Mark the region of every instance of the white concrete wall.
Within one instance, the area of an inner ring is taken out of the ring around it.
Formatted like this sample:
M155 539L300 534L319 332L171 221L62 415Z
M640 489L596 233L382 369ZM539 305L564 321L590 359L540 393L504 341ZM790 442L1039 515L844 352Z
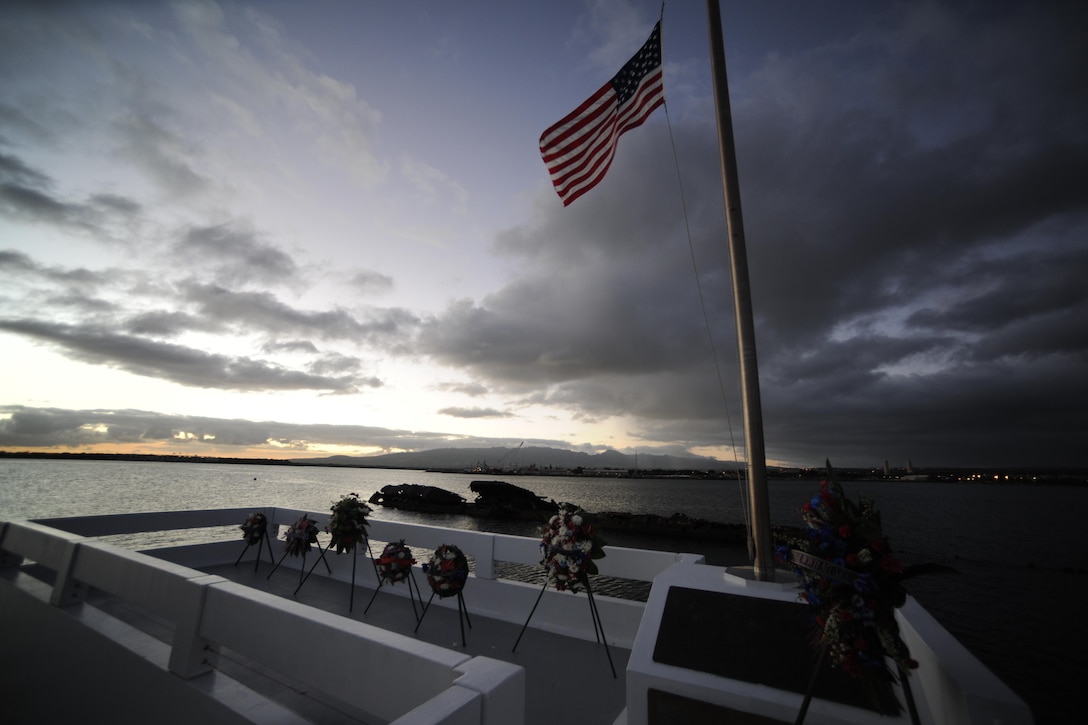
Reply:
M175 684L164 703L177 702L178 713L209 708L228 721L246 721L263 699L231 682L229 702L221 699L209 684L230 679L215 670L217 648L228 647L291 680L305 683L389 722L518 724L524 716L525 681L523 668L487 658L473 658L248 588L199 571L30 522L5 522L0 529L0 565L5 567L0 585L0 619L7 644L65 667L75 660L82 675L95 682L113 670L129 679L107 680L114 699L119 688ZM169 648L95 609L82 601L91 587L137 606L174 626L174 643ZM179 515L156 515L139 524L139 517L81 519L73 528L86 533L134 532L153 521L152 529L174 525L206 526L208 520L227 520L221 511L205 517L189 511ZM47 668L24 669L19 658L5 657L5 684L21 682L30 706L38 697L45 708L64 705L50 702L47 691L56 684ZM33 562L56 573L51 589L20 570ZM413 688L398 688L389 679L413 672ZM258 721L264 721L278 707L264 701ZM298 657L298 652L322 652L318 658ZM191 721L217 722L216 717L193 717ZM291 721L285 711L270 719ZM229 519L236 524L245 518L233 512ZM337 663L353 662L349 672ZM142 688L131 695L141 700Z
M377 541L405 541L420 562L427 560L431 552L441 544L455 544L475 560L475 571L468 592L473 613L520 624L540 594L540 586L496 579L496 562L502 561L537 566L540 561L539 539L371 519L369 528L370 536ZM96 536L218 525L239 525L253 509L229 509L71 518L47 522L83 535ZM543 595L531 621L533 628L588 640L596 640L585 593L558 592L550 588ZM648 582L677 561L703 562L701 555L654 551L607 546L605 557L596 561L601 574ZM632 647L645 604L598 595L595 600L606 628L605 636L611 645L627 648ZM151 552L157 557L190 567L234 563L241 543L240 531L235 539L215 544L160 549ZM286 526L306 514L324 528L329 515L294 509L268 507L261 509L274 526ZM355 555L355 581L359 586L376 587L377 580L364 550ZM343 581L352 581L352 556L325 554L332 571L330 577ZM287 557L280 566L296 570L303 564L302 559ZM456 607L456 598L434 599L431 606ZM280 561L283 541L272 541L274 559ZM382 591L397 596L408 596L406 589L391 587ZM313 564L313 554L305 560L308 567Z

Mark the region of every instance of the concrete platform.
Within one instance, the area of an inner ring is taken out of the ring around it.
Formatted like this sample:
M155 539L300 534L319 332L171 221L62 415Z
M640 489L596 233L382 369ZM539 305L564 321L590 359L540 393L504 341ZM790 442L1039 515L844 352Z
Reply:
M407 583L383 586L364 615L375 589L356 585L353 608L349 611L350 584L321 577L316 571L305 583L296 597L293 593L299 582L298 571L281 569L268 576L273 566L263 562L255 574L252 563L212 566L201 570L332 613L474 656L483 655L525 667L527 678L526 724L553 725L559 712L571 722L611 723L619 717L625 708L625 671L631 650L594 643L528 628L515 651L511 652L522 626L473 614L472 580L463 592L471 629L466 627L464 647L456 610L438 606L430 607L416 634L417 622L409 599L389 592L392 585L404 594ZM255 690L317 722L359 722L355 711L316 692L297 692L291 683L267 679L259 664L221 653L220 668ZM584 601L587 621L592 617L585 592L568 595ZM417 570L416 579L422 586L424 605L431 592ZM616 670L617 677L612 679L608 654ZM410 686L412 673L405 673L406 686ZM608 621L601 622L608 633Z

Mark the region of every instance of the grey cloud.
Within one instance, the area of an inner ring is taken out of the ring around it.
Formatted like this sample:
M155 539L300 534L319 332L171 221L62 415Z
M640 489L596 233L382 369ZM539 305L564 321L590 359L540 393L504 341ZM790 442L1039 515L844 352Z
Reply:
M435 386L437 389L446 391L455 392L474 397L485 395L490 391L485 385L477 382L465 383L454 383L442 383Z
M11 155L0 153L0 177L10 182L22 184L30 187L45 188L49 186L51 182L48 176L28 166L19 158Z
M194 150L188 148L188 143L174 134L159 120L142 113L132 113L115 122L116 128L121 137L118 153L144 171L165 193L177 197L189 197L204 191L210 186L210 181L195 170Z
M41 143L51 143L55 140L52 132L34 119L31 115L16 107L6 103L0 103L0 128L6 128L19 135L24 135ZM4 164L0 155L0 165ZM0 142L4 138L0 136Z
M385 292L391 290L394 285L393 279L390 277L372 270L362 270L354 273L349 281L349 286L355 290L363 294L369 294Z
M87 212L84 207L63 202L44 192L33 188L12 183L2 183L0 187L0 211L14 217L40 222L48 222L65 226L86 226L81 220Z
M142 205L135 201L126 197L114 194L101 193L93 195L90 199L91 203L101 208L129 216L137 215L142 209Z
M123 225L139 215L141 206L131 199L113 194L96 194L91 196L86 204L67 200L52 191L53 183L49 176L30 167L17 157L0 154L0 214L15 219L51 225L86 234L104 241L112 241L111 226L119 223Z
M263 283L290 283L298 276L299 270L293 259L281 250L271 245L258 240L256 233L233 223L213 226L188 229L174 247L172 254L176 260L195 265L211 272L212 277L221 285L234 285L252 282Z
M312 341L306 340L269 340L262 345L262 351L271 353L276 352L280 352L310 354L315 354L319 351Z
M0 405L0 431L0 447L7 450L74 445L79 446L112 441L125 442L171 440L179 451L197 447L202 454L210 452L230 456L238 447L259 446L275 440L278 451L285 447L302 453L312 446L339 445L375 448L388 452L400 450L422 450L439 447L483 445L495 443L490 439L451 436L446 433L347 425L316 425L172 415L136 410L73 410Z
M70 357L93 364L115 367L137 375L158 378L193 387L248 391L271 390L315 390L336 393L353 393L360 383L373 387L374 379L353 375L323 376L293 370L264 361L209 353L188 347L118 334L104 330L24 320L0 320L0 329L28 336L60 348Z
M124 321L123 328L133 335L167 338L176 337L187 331L197 330L209 332L220 332L223 328L214 321L207 318L188 314L183 312L159 310L135 315Z
M1069 27L1053 6L974 6L947 8L932 32L899 33L915 6L894 8L889 23L843 45L825 47L806 57L773 57L756 76L742 80L734 115L770 456L812 465L830 457L843 465L871 465L886 458L913 458L916 465L995 461L1061 465L1076 460L1088 428L1068 410L1088 404L1088 389L1072 371L1088 362L1085 301L1083 237L1088 221L1088 94L1076 77L1086 58L1083 27ZM494 386L590 419L626 415L637 419L631 434L662 440L722 441L725 432L685 238L672 161L652 132L628 134L610 173L588 202L561 209L547 193L530 221L497 237L496 250L522 266L522 274L487 299L457 302L422 329L421 350ZM671 129L682 169L696 265L735 420L740 420L721 192L714 128L685 120ZM995 41L1015 27L1024 45L1016 54Z
M440 414L458 418L470 419L491 418L503 418L516 417L511 413L491 408L478 408L448 407L437 410Z
M286 305L269 292L236 292L214 285L190 283L183 287L182 293L187 301L197 306L200 313L227 324L240 325L251 331L267 331L282 335L300 334L326 339L353 341L359 344L387 344L397 347L414 333L419 320L413 313L399 309L369 309L366 318L361 320L346 310L339 308L329 311L302 311Z

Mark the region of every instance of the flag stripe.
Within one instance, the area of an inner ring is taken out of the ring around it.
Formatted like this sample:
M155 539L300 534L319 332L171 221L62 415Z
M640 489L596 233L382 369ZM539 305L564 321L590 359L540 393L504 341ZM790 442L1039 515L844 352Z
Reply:
M632 100L642 99L637 104L633 103L621 107L618 113L614 109L606 125L597 128L594 136L577 149L578 153L568 154L567 159L550 164L553 183L560 197L568 204L601 180L610 167L621 133L641 125L663 100L662 88L659 73L655 89L650 88L646 90L657 95L635 96ZM575 196L571 195L570 191L583 186L582 192ZM654 84L654 79L647 75L648 86Z
M619 138L622 134L644 123L654 110L664 103L663 77L661 62L659 22L644 45L613 78L573 111L545 131L540 137L540 151L556 191L565 206L599 183L612 163Z
M588 181L585 191L600 181L610 165L619 136L624 132L641 124L657 106L663 102L663 88L659 69L643 79L638 90L628 103L618 108L613 104L608 108L609 114L604 123L597 123L587 128L586 124L595 120L600 114L600 104L586 117L581 120L580 134L572 137L576 126L558 135L568 142L557 149L559 159L555 153L544 157L553 159L548 165L558 194L568 205L575 197L568 195L568 189ZM615 94L607 93L603 100L610 101ZM571 124L561 122L556 126L567 126ZM582 105L596 105L588 102ZM590 173L582 173L588 168Z
M550 149L557 153L564 147L569 146L568 141L572 136L581 135L587 127L594 126L596 121L604 114L610 111L616 102L615 93L611 83L607 83L577 109L546 130L541 136L540 145L543 153L546 149ZM547 155L544 161L548 161Z

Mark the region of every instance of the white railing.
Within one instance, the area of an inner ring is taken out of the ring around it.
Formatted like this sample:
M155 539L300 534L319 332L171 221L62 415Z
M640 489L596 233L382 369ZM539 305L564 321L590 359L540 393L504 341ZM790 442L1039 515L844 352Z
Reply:
M521 722L524 716L524 669L485 657L472 657L328 613L174 563L87 538L81 534L102 535L240 523L238 510L83 518L64 521L67 532L37 522L15 521L0 524L0 566L11 569L27 560L55 573L49 604L58 607L82 602L92 588L135 606L173 625L168 670L187 680L215 670L219 648L227 648L256 661L290 681L303 682L388 723L494 723ZM280 512L272 520L295 519L298 512ZM411 672L412 687L402 687L405 672ZM309 652L322 652L322 657L299 656ZM235 552L241 539L230 542Z
M534 538L373 519L369 522L370 537L377 541L404 541L422 562L429 558L430 551L442 544L454 544L475 562L472 582L473 610L484 616L520 624L539 596L541 587L497 578L500 562L538 566L540 561L539 541ZM238 527L248 514L259 509L270 521L270 538L275 540L279 526L288 526L304 514L317 522L319 529L326 526L329 514L292 509L269 507L256 509L229 509L63 518L39 521L76 534L96 537L214 526ZM648 582L676 562L703 563L703 556L608 546L604 558L596 561L601 575ZM533 628L588 640L596 639L592 618L583 615L584 600L550 589L544 593L532 616ZM595 598L604 621L608 623L607 642L626 649L632 647L644 609L644 602L601 596ZM242 543L240 530L234 532L235 539L212 544L183 546L152 550L154 556L194 568L234 562ZM327 554L331 570L326 576L343 581L352 581L352 557ZM361 586L377 586L372 566L356 564L355 580ZM307 562L288 556L281 566L295 569ZM433 600L435 606L456 607L455 598ZM281 558L282 541L273 541L276 560ZM390 595L408 596L407 591L390 586Z
M174 629L167 669L188 680L215 670L220 647L238 652L287 678L309 684L384 721L426 722L515 723L524 711L525 674L521 667L483 657L474 658L246 587L197 569L231 563L245 546L238 530L216 542L157 549L142 553L94 540L99 537L216 527L237 527L255 510L266 514L277 560L283 551L276 532L305 514L324 528L329 515L267 506L260 509L228 509L108 515L5 523L0 534L0 566L10 566L26 559L55 572L49 603L59 607L83 601L92 587L171 623ZM472 613L520 624L537 600L532 627L591 640L597 636L582 598L533 585L499 579L499 561L538 566L540 555L538 539L371 519L370 536L377 541L405 541L423 562L438 545L455 544L474 560ZM703 557L607 546L607 557L597 561L602 575L647 581L678 561L700 562ZM634 641L645 604L600 595L596 599L611 644L629 648ZM358 575L359 585L376 586L373 567L330 552L331 578L345 580ZM413 687L400 687L395 679L411 671ZM289 556L281 565L296 569L305 563ZM433 606L456 606L455 600L434 599ZM322 652L319 658L299 657L297 652ZM391 586L389 594L408 596ZM351 669L336 665L350 660Z
M271 526L271 538L276 539L276 527L289 525L304 515L316 521L319 528L327 526L329 514L273 507L254 509L224 509L124 514L38 520L43 524L84 536L95 537L223 526L239 526L249 513L260 511L267 516ZM369 525L370 537L384 542L404 539L409 546L432 550L443 544L457 545L468 555L475 558L475 576L486 579L496 579L495 563L499 561L535 565L540 561L539 541L535 538L447 528L418 524L371 519ZM606 557L596 562L602 575L650 582L658 574L676 562L682 560L695 563L703 560L701 555L686 554L608 546Z

